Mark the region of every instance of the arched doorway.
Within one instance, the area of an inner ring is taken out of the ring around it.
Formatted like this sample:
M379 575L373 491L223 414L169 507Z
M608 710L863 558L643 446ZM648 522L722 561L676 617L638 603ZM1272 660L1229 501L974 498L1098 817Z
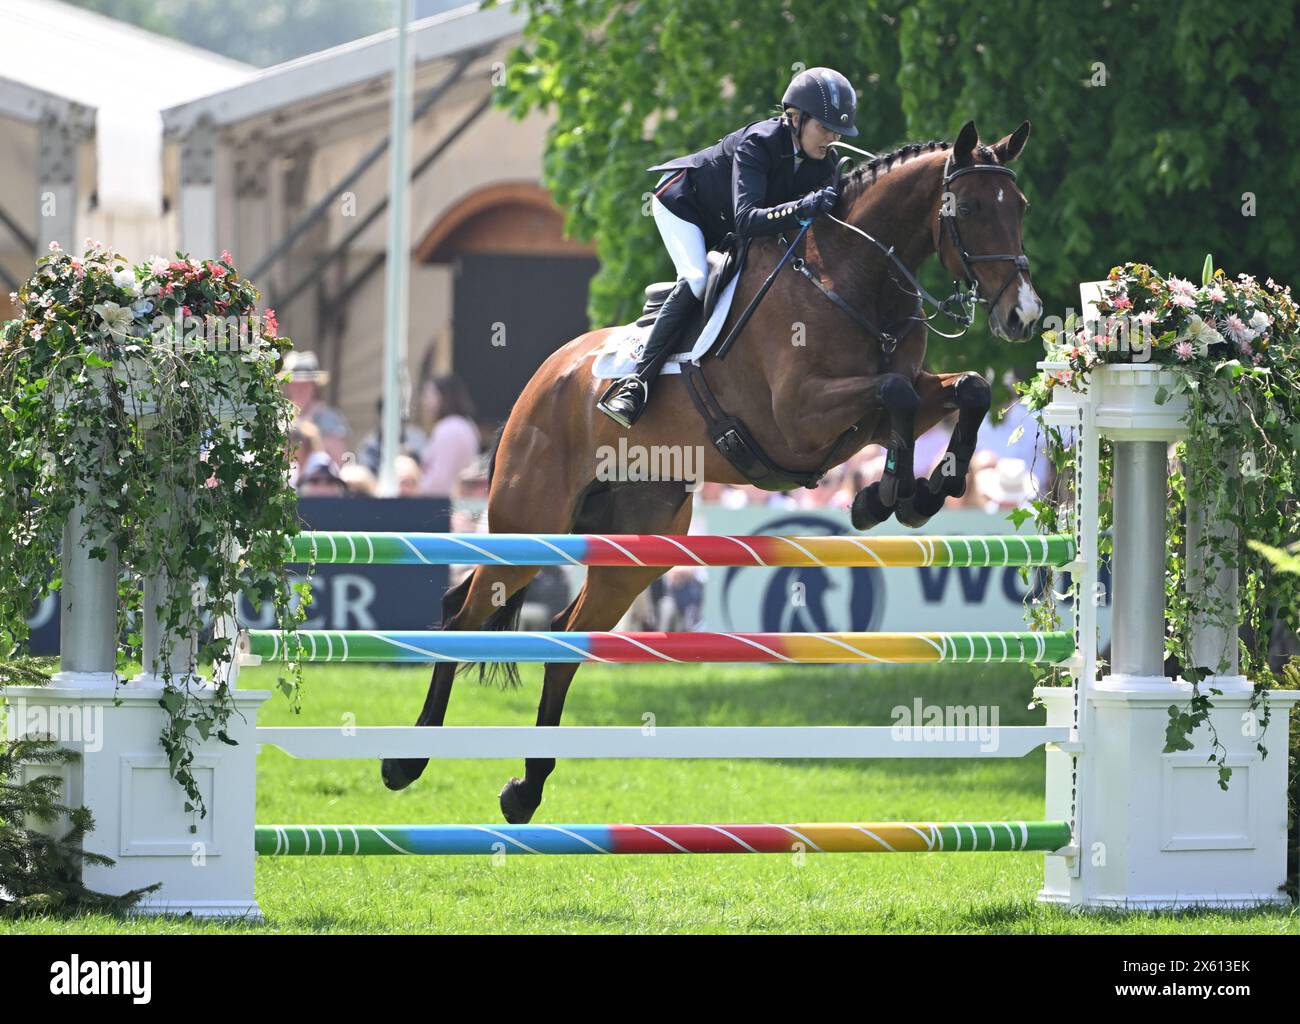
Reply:
M452 309L452 369L466 381L483 421L503 420L521 390L542 361L559 346L587 329L586 305L589 283L598 266L590 246L563 237L563 216L544 189L531 181L492 185L473 192L445 213L416 248L419 262L450 264L453 270Z

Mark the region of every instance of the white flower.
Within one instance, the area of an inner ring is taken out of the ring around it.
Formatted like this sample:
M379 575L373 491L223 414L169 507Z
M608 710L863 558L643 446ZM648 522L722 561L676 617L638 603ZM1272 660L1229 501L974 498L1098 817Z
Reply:
M1258 333L1263 332L1270 324L1270 318L1261 310L1254 312L1249 322L1249 326Z
M131 310L112 302L97 304L93 307L94 311L99 314L112 336L116 338L125 338L133 318Z
M1198 315L1193 314L1189 317L1187 327L1183 333L1176 337L1175 342L1186 340L1193 343L1199 356L1206 356L1209 345L1223 341L1222 336Z
M119 269L113 272L111 276L115 286L133 295L138 294L138 284L136 280L134 272L130 267Z

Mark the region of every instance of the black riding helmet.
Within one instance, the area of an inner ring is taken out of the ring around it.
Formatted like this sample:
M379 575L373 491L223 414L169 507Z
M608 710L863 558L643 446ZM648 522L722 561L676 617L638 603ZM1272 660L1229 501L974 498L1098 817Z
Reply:
M856 136L858 132L854 123L856 110L856 93L846 77L831 68L816 67L799 72L790 82L782 98L782 107L794 107L810 115L827 129L848 137Z

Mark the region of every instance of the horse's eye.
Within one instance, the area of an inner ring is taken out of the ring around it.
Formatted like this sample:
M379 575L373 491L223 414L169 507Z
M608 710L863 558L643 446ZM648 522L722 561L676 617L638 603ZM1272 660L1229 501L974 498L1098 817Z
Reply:
M971 215L973 207L967 203L958 204L958 214L963 217L967 217Z

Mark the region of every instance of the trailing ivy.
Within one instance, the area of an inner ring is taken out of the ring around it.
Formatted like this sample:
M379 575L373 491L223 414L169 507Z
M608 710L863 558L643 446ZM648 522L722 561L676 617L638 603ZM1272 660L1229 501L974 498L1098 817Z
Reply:
M1287 288L1269 278L1263 285L1246 273L1229 280L1207 257L1200 287L1177 276L1163 276L1147 264L1129 263L1111 270L1098 304L1096 324L1067 321L1063 331L1044 334L1049 360L1065 367L1045 370L1021 388L1031 409L1045 408L1056 388L1082 389L1097 366L1123 361L1168 366L1177 381L1170 392L1155 396L1159 403L1180 395L1188 401L1187 430L1170 463L1167 500L1166 657L1177 657L1183 678L1194 685L1188 706L1171 708L1166 751L1192 749L1191 734L1202 725L1208 727L1223 786L1230 775L1209 715L1216 690L1202 691L1200 682L1227 667L1230 652L1225 650L1214 665L1197 665L1192 654L1192 617L1223 626L1238 645L1239 671L1256 684L1252 707L1261 708L1265 729L1271 712L1261 694L1280 682L1268 664L1270 629L1275 619L1294 630L1300 627L1300 576L1284 572L1265 554L1294 540L1298 531L1297 454L1300 450L1300 313ZM1200 566L1188 561L1187 503L1204 509L1208 522L1235 525L1238 541L1228 544L1217 532L1203 541ZM1112 445L1103 438L1100 444L1100 503L1101 555L1110 554ZM1050 495L1034 502L1032 515L1041 531L1052 533L1065 529L1073 510ZM1239 603L1202 597L1194 608L1187 594L1212 595L1208 585L1223 567L1237 565ZM1048 458L1063 477L1073 472L1073 448L1057 428L1046 429ZM1039 629L1048 624L1055 612L1034 610Z
M292 408L281 392L276 368L291 342L279 336L273 311L257 315L257 290L239 275L226 252L217 260L157 258L135 267L119 254L90 242L85 254L78 258L53 246L15 297L21 313L0 332L0 658L19 655L29 637L25 616L58 582L58 555L64 524L75 503L82 504L93 557L103 559L115 545L124 569L120 588L118 673L140 655L139 596L142 578L166 578L155 605L162 641L159 672L167 721L161 740L175 777L185 789L192 809L205 813L191 766L196 745L212 737L229 743L225 727L234 708L224 677L211 690L200 690L190 676L233 655L233 638L209 638L184 656L184 669L172 670L173 638L206 636L211 623L233 618L240 594L255 606L270 602L280 627L292 631L303 615L301 597L286 575L284 538L297 532L296 498L288 483L289 456L285 439ZM296 703L301 667L291 662L279 684Z

